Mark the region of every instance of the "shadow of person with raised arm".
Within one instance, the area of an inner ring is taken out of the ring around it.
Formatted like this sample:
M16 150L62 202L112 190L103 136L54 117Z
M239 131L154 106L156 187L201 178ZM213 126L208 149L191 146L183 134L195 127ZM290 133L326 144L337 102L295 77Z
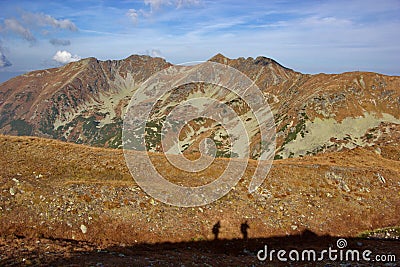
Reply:
M214 233L214 240L218 240L218 237L220 230L219 230L221 226L220 223L220 221L219 221L213 226L212 231L213 235Z
M245 222L241 224L240 229L243 236L243 239L246 240L248 239L248 229L250 228L246 220Z

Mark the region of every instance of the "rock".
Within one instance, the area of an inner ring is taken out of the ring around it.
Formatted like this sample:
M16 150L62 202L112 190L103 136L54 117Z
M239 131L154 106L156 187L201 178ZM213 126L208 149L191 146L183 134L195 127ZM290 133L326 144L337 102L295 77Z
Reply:
M384 177L379 173L377 173L377 177L380 179L381 183L386 183L386 181Z
M297 230L298 228L298 226L296 225L291 225L292 230Z
M80 227L81 230L83 234L86 234L87 232L87 227L86 226L82 224Z
M25 264L26 265L32 265L32 264L31 260L23 258L22 260Z
M11 187L9 190L10 193L13 197L16 193L16 190L15 189Z
M344 182L340 183L340 187L343 191L347 192L347 193L351 191L347 184L343 181Z

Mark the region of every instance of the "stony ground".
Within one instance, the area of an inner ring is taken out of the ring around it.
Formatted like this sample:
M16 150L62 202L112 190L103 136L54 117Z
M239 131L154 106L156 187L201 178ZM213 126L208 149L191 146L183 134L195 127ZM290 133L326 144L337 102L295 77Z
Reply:
M255 166L251 161L243 178L229 194L214 203L199 208L178 208L155 201L137 186L127 170L121 151L89 147L36 138L0 136L0 265L22 265L27 264L61 266L116 266L120 265L143 266L188 266L195 265L248 266L260 264L254 254L266 244L274 248L307 247L323 248L335 243L338 237L348 237L350 248L367 247L378 254L391 253L400 258L397 226L400 225L400 148L388 145L377 148L349 150L310 157L275 161L267 179L257 192L248 195L247 186ZM217 160L215 168L190 177L166 165L165 159L161 155L153 154L152 159L157 167L161 167L170 180L177 183L204 183L218 174L217 168L226 166L227 160ZM220 241L213 241L212 227L220 220ZM240 227L247 220L249 240L243 242ZM349 266L336 262L323 262L327 266ZM350 239L361 235L365 237L374 236L374 240L360 239ZM379 266L396 266L394 262ZM316 266L311 264L305 262L302 266ZM377 266L370 263L362 263L366 266ZM301 236L304 232L313 234ZM389 228L372 232L385 227Z

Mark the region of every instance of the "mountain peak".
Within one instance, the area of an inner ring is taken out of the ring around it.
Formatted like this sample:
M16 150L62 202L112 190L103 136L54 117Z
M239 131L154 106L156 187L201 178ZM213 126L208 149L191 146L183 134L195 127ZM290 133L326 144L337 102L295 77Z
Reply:
M218 63L227 64L228 61L231 60L231 59L227 57L220 53L218 53L208 60L209 61L217 62Z
M133 54L129 56L124 60L136 60L140 59L141 60L148 60L152 58L152 57L148 55L143 55Z
M278 62L271 58L270 58L263 56L259 56L253 60L256 65L259 65L266 66L270 64L275 64L287 70L293 70L282 65Z
M271 64L274 65L278 66L286 70L288 70L292 71L293 70L282 65L276 61L274 59L263 56L259 56L255 58L251 57L246 57L248 58L241 57L234 59L229 58L220 53L216 54L216 55L209 59L209 61L211 61L223 64L227 64L231 61L236 61L252 63L256 65L263 66L267 66Z
M152 60L159 60L163 62L167 62L164 58L160 57L155 57L147 55L143 55L133 54L124 59L124 60L137 61L142 61L144 62Z

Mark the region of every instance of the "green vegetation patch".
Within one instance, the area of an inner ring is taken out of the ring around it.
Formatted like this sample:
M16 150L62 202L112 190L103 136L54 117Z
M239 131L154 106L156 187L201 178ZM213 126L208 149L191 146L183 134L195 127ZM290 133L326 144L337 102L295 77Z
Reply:
M18 135L23 136L27 136L32 135L33 127L29 124L23 120L19 119L13 121L12 120L10 124L12 128L12 131L16 131Z

